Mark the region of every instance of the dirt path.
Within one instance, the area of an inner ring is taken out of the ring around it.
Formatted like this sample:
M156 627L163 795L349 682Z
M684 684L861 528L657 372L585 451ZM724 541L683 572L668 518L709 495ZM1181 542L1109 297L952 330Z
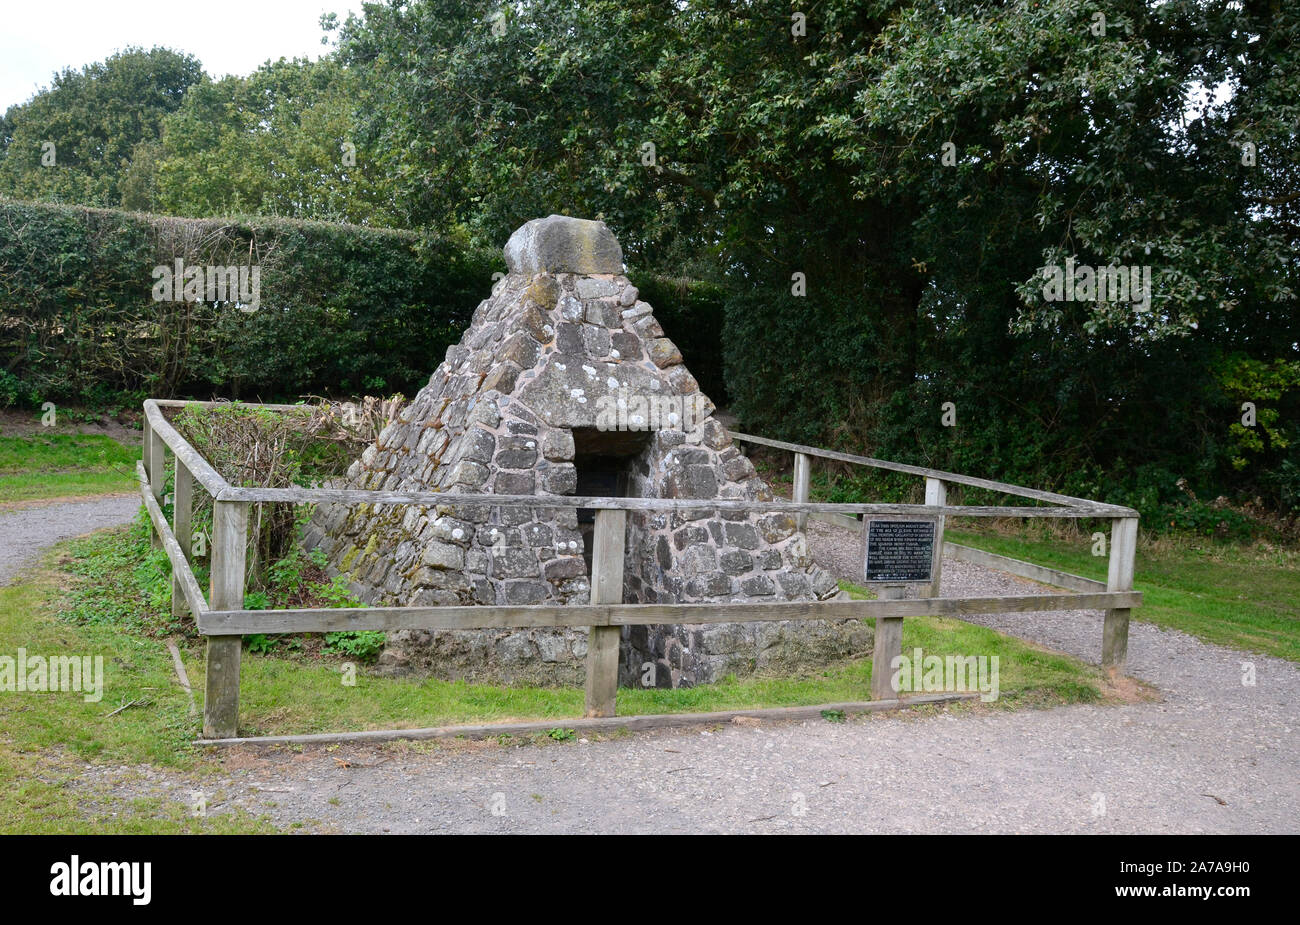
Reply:
M79 500L63 500L51 503L33 502L0 513L0 585L7 584L21 569L37 560L43 549L64 539L107 527L129 522L140 507L139 496L134 493L94 496Z
M1159 687L1164 702L998 713L874 716L837 724L817 722L699 728L525 747L480 743L291 749L239 749L224 753L222 774L201 780L141 767L89 766L78 784L88 798L156 796L188 807L200 786L213 813L239 807L300 831L377 832L994 832L1193 833L1296 832L1300 824L1300 668L1282 660L1239 653L1136 622L1130 636L1129 672ZM39 545L130 515L135 504L128 499L62 505L0 516L0 547L12 561L31 557ZM984 616L979 622L1096 662L1101 637L1101 613L1059 612ZM1024 591L1026 581L995 571L948 560L944 594ZM853 541L817 523L810 534L818 560L842 571L852 567ZM1242 686L1243 661L1254 664L1256 685Z

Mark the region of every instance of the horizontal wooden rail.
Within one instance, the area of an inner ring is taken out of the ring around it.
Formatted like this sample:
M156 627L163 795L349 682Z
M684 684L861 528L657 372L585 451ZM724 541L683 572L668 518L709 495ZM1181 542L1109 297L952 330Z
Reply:
M222 491L216 500L251 502L452 505L480 505L533 508L577 508L636 511L740 511L758 513L780 512L793 515L800 513L882 514L924 516L942 515L976 517L1049 517L1074 519L1100 516L1095 511L1071 507L1025 507L930 505L894 503L848 503L776 501L764 502L745 499L679 499L556 495L542 496L423 491L404 492L355 489L264 488L230 486Z
M192 612L198 619L208 612L208 605L186 558L151 490L149 478L142 461L136 461L136 470L143 502L155 530L169 559L174 576L179 578L181 588Z
M165 418L157 400L147 400L144 404L144 410L154 434L161 438L172 451L174 455L186 465L192 475L214 499L231 486L202 456Z
M786 450L790 452L942 480L1084 510L1092 517L1137 517L1136 512L1129 508L1014 485L930 468L898 463L775 440L734 431L730 431L731 438L744 442ZM1010 514L1007 516L1033 516L1018 514Z
M207 408L220 407L236 407L253 408L270 411L310 411L315 406L309 403L293 404L281 404L225 401L210 401L171 399L151 399L155 404L161 407L178 407L195 406Z
M695 624L795 620L829 620L939 616L961 617L968 614L1130 608L1140 606L1141 592L1101 592L1018 596L809 602L698 604L611 604L516 606L429 606L208 611L199 619L200 634L224 636L262 633L327 632L366 630L394 631L404 629L454 630L492 628L539 628L673 624Z
M849 715L889 711L978 699L978 692L946 692L909 695L884 700L837 702L805 706L729 710L725 711L629 715L613 717L555 718L537 721L505 722L435 727L383 729L336 733L320 733L197 739L194 744L203 746L256 745L308 745L377 742L450 738L475 739L542 734L559 727L573 730L578 733L624 730L637 731L732 722L739 717L775 722L822 719L827 713L837 712Z
M1082 592L1105 591L1108 583L978 549L945 541L943 545L944 554L955 559L1003 571L1048 585Z

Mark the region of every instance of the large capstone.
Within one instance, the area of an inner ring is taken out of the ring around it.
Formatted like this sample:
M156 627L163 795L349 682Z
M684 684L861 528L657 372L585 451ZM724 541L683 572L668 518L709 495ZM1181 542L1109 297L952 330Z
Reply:
M554 214L545 218L532 220L514 232L505 246L505 259L510 273L530 277L543 273L555 274L566 273L585 275L622 273L623 259L620 245L604 222L573 218Z

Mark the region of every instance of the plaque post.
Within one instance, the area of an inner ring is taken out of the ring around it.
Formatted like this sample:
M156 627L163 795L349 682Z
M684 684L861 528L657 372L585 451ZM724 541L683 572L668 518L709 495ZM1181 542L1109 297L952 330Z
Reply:
M1107 591L1131 591L1133 587L1138 519L1134 518L1114 518L1112 523ZM1102 665L1112 679L1123 674L1126 662L1130 614L1129 608L1105 610L1103 630Z
M933 573L929 589L922 589L922 595L934 598L941 596L940 590L943 552L944 516L937 516L936 521L934 544ZM927 477L925 483L925 504L941 506L946 504L946 484L940 479Z
M871 686L872 700L887 700L899 698L899 692L894 690L891 682L894 671L892 664L895 657L902 654L903 617L876 617ZM899 600L905 597L905 587L900 585L886 585L878 588L878 600Z

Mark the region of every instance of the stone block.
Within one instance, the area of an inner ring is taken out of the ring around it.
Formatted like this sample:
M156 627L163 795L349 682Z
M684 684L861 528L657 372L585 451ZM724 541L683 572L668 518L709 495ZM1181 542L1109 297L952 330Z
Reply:
M568 461L573 459L575 448L572 432L566 429L548 429L542 441L542 450L545 458L554 461Z
M754 557L748 553L740 550L733 550L723 554L720 559L720 566L722 571L731 576L739 576L753 569L754 565Z
M489 470L481 464L467 460L460 460L453 469L451 478L452 484L464 486L468 488L479 488L487 481Z
M760 545L759 535L755 527L749 523L733 523L729 522L724 525L725 540L728 545L748 550L758 549Z
M711 467L702 466L686 466L669 473L665 480L665 496L671 498L685 499L696 498L703 499L716 497L718 490L718 479Z
M530 277L545 272L553 275L562 273L587 274L618 274L622 272L622 251L617 241L604 222L579 219L566 216L552 215L545 218L532 220L513 233L504 250L506 262L510 273Z
M611 342L610 347L611 351L617 351L619 360L636 361L642 359L644 355L640 339L632 333L624 331L614 331L611 336Z
M584 309L581 301L571 295L565 295L558 304L559 315L563 322L575 323L582 322L584 315Z
M526 605L543 603L547 598L551 587L542 581L521 580L505 582L503 589L505 603L509 605Z
M529 523L522 528L523 536L526 543L532 547L547 547L553 542L553 528L545 523Z
M621 326L621 321L617 304L604 300L584 301L584 319L589 324L602 326L608 328L617 328Z
M597 327L593 325L584 325L582 331L584 351L591 358L602 358L608 355L611 347L611 339L609 330L604 327Z
M462 436L460 456L461 460L468 460L485 464L491 461L496 447L496 441L493 434L480 428L472 428Z
M420 557L420 561L423 565L441 569L463 569L465 561L465 550L460 546L453 543L446 543L439 541L433 541L426 545Z
M765 542L774 544L782 541L794 533L797 527L794 517L785 513L775 512L762 515L758 520L758 529Z
M580 556L563 556L545 563L544 574L548 580L554 580L580 577L586 575L586 565L584 559Z
M796 572L783 572L776 575L776 580L779 585L784 596L790 600L807 600L811 594L811 585L806 575Z
M669 339L665 337L657 337L650 342L648 349L650 359L660 368L665 368L682 364L682 355L676 345Z
M497 473L494 483L494 493L510 495L530 495L534 493L536 485L535 473L531 471L510 471L502 470Z
M650 315L646 315L635 320L632 324L633 328L642 338L647 340L662 337L664 333L662 328L656 320Z
M518 332L507 339L497 353L497 360L502 361L509 361L514 363L522 369L530 369L534 367L540 355L541 348L537 341L525 332Z
M538 460L537 437L528 435L506 435L499 439L495 461L498 466L504 469L530 469Z
M585 325L576 323L562 322L556 326L556 349L560 355L575 358L569 362L577 362L576 358L582 356L585 350L585 343L583 337L583 329Z
M571 494L576 491L577 483L577 469L571 464L563 463L548 467L542 474L542 486L544 490L553 494Z
M709 542L709 534L706 528L697 524L691 524L678 529L673 535L673 539L676 549L680 551L694 545Z
M490 552L491 574L493 578L534 578L541 574L541 566L535 550L528 548L507 547L499 549L495 548Z
M575 280L575 294L582 300L592 300L619 295L619 286L611 279L584 277Z

